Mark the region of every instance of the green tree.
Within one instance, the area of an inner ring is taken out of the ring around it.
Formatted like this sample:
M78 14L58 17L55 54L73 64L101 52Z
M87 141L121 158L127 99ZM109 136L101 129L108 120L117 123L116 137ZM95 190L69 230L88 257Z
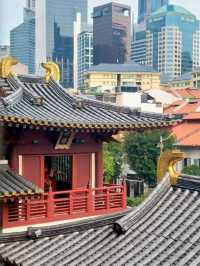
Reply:
M185 175L186 174L196 176L200 176L200 167L199 167L195 165L190 165L192 166L184 167L182 171Z
M104 180L107 182L111 182L115 180L116 180L117 177L119 177L121 170L122 158L123 152L122 145L118 143L114 142L104 143L104 150L103 148L104 154L103 153L104 163Z
M128 161L130 165L131 169L137 172L138 176L142 178L150 185L155 184L156 180L156 176L157 160L160 154L160 150L159 145L161 135L166 140L164 143L164 149L172 149L174 141L174 137L169 137L170 133L167 131L157 129L157 130L142 132L131 133L127 134L125 138L124 149L128 156Z

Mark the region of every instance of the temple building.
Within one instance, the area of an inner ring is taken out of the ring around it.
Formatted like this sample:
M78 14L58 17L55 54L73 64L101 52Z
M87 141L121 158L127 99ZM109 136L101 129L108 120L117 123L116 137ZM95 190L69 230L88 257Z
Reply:
M45 77L13 74L11 67L18 62L12 58L6 58L1 61L0 68L0 90L1 94L0 111L1 136L0 173L0 265L38 265L163 265L190 265L191 260L198 265L200 257L199 234L200 230L199 197L198 179L179 176L174 167L176 162L183 159L183 154L179 152L167 152L160 155L158 167L158 186L147 200L139 208L127 210L126 201L126 185L123 183L119 185L103 183L102 145L104 141L111 141L114 135L121 131L141 131L155 128L168 127L180 121L179 117L173 116L143 113L138 110L120 107L68 94L59 83L59 67L52 62L41 64L46 71Z

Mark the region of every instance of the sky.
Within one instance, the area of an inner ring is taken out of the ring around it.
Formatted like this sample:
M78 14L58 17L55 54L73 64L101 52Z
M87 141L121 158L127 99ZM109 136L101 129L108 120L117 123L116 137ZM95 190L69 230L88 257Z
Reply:
M9 31L16 26L22 22L22 8L24 4L25 0L0 0L0 45L9 44ZM171 0L170 2L172 3L181 5L193 13L200 19L200 1L198 0ZM138 0L113 0L113 1L131 5L135 17L136 19L137 13L137 4ZM89 13L91 13L94 6L100 5L106 3L111 2L111 0L88 0L89 2ZM65 0L68 1L70 0Z

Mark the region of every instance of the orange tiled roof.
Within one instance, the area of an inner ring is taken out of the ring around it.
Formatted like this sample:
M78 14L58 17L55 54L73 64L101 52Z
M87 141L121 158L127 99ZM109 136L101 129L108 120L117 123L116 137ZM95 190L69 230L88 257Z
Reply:
M196 100L192 102L188 102L180 101L179 104L173 104L165 108L164 112L167 114L184 114L182 115L196 112L200 110L200 99L196 99Z
M196 89L186 88L182 89L180 89L172 90L172 89L168 91L170 93L177 97L183 98L187 98L200 99L200 91Z
M183 146L200 146L200 124L199 122L191 123L186 121L182 123L177 125L172 128L172 131L176 137L177 141L177 144Z

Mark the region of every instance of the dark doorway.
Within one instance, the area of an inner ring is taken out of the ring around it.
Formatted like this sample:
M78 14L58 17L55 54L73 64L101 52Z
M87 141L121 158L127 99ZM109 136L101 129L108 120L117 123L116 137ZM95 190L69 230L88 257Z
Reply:
M58 191L71 190L72 188L72 156L70 155L65 155L63 156L45 156L45 161L44 159L45 167L45 190L46 192L51 191Z

